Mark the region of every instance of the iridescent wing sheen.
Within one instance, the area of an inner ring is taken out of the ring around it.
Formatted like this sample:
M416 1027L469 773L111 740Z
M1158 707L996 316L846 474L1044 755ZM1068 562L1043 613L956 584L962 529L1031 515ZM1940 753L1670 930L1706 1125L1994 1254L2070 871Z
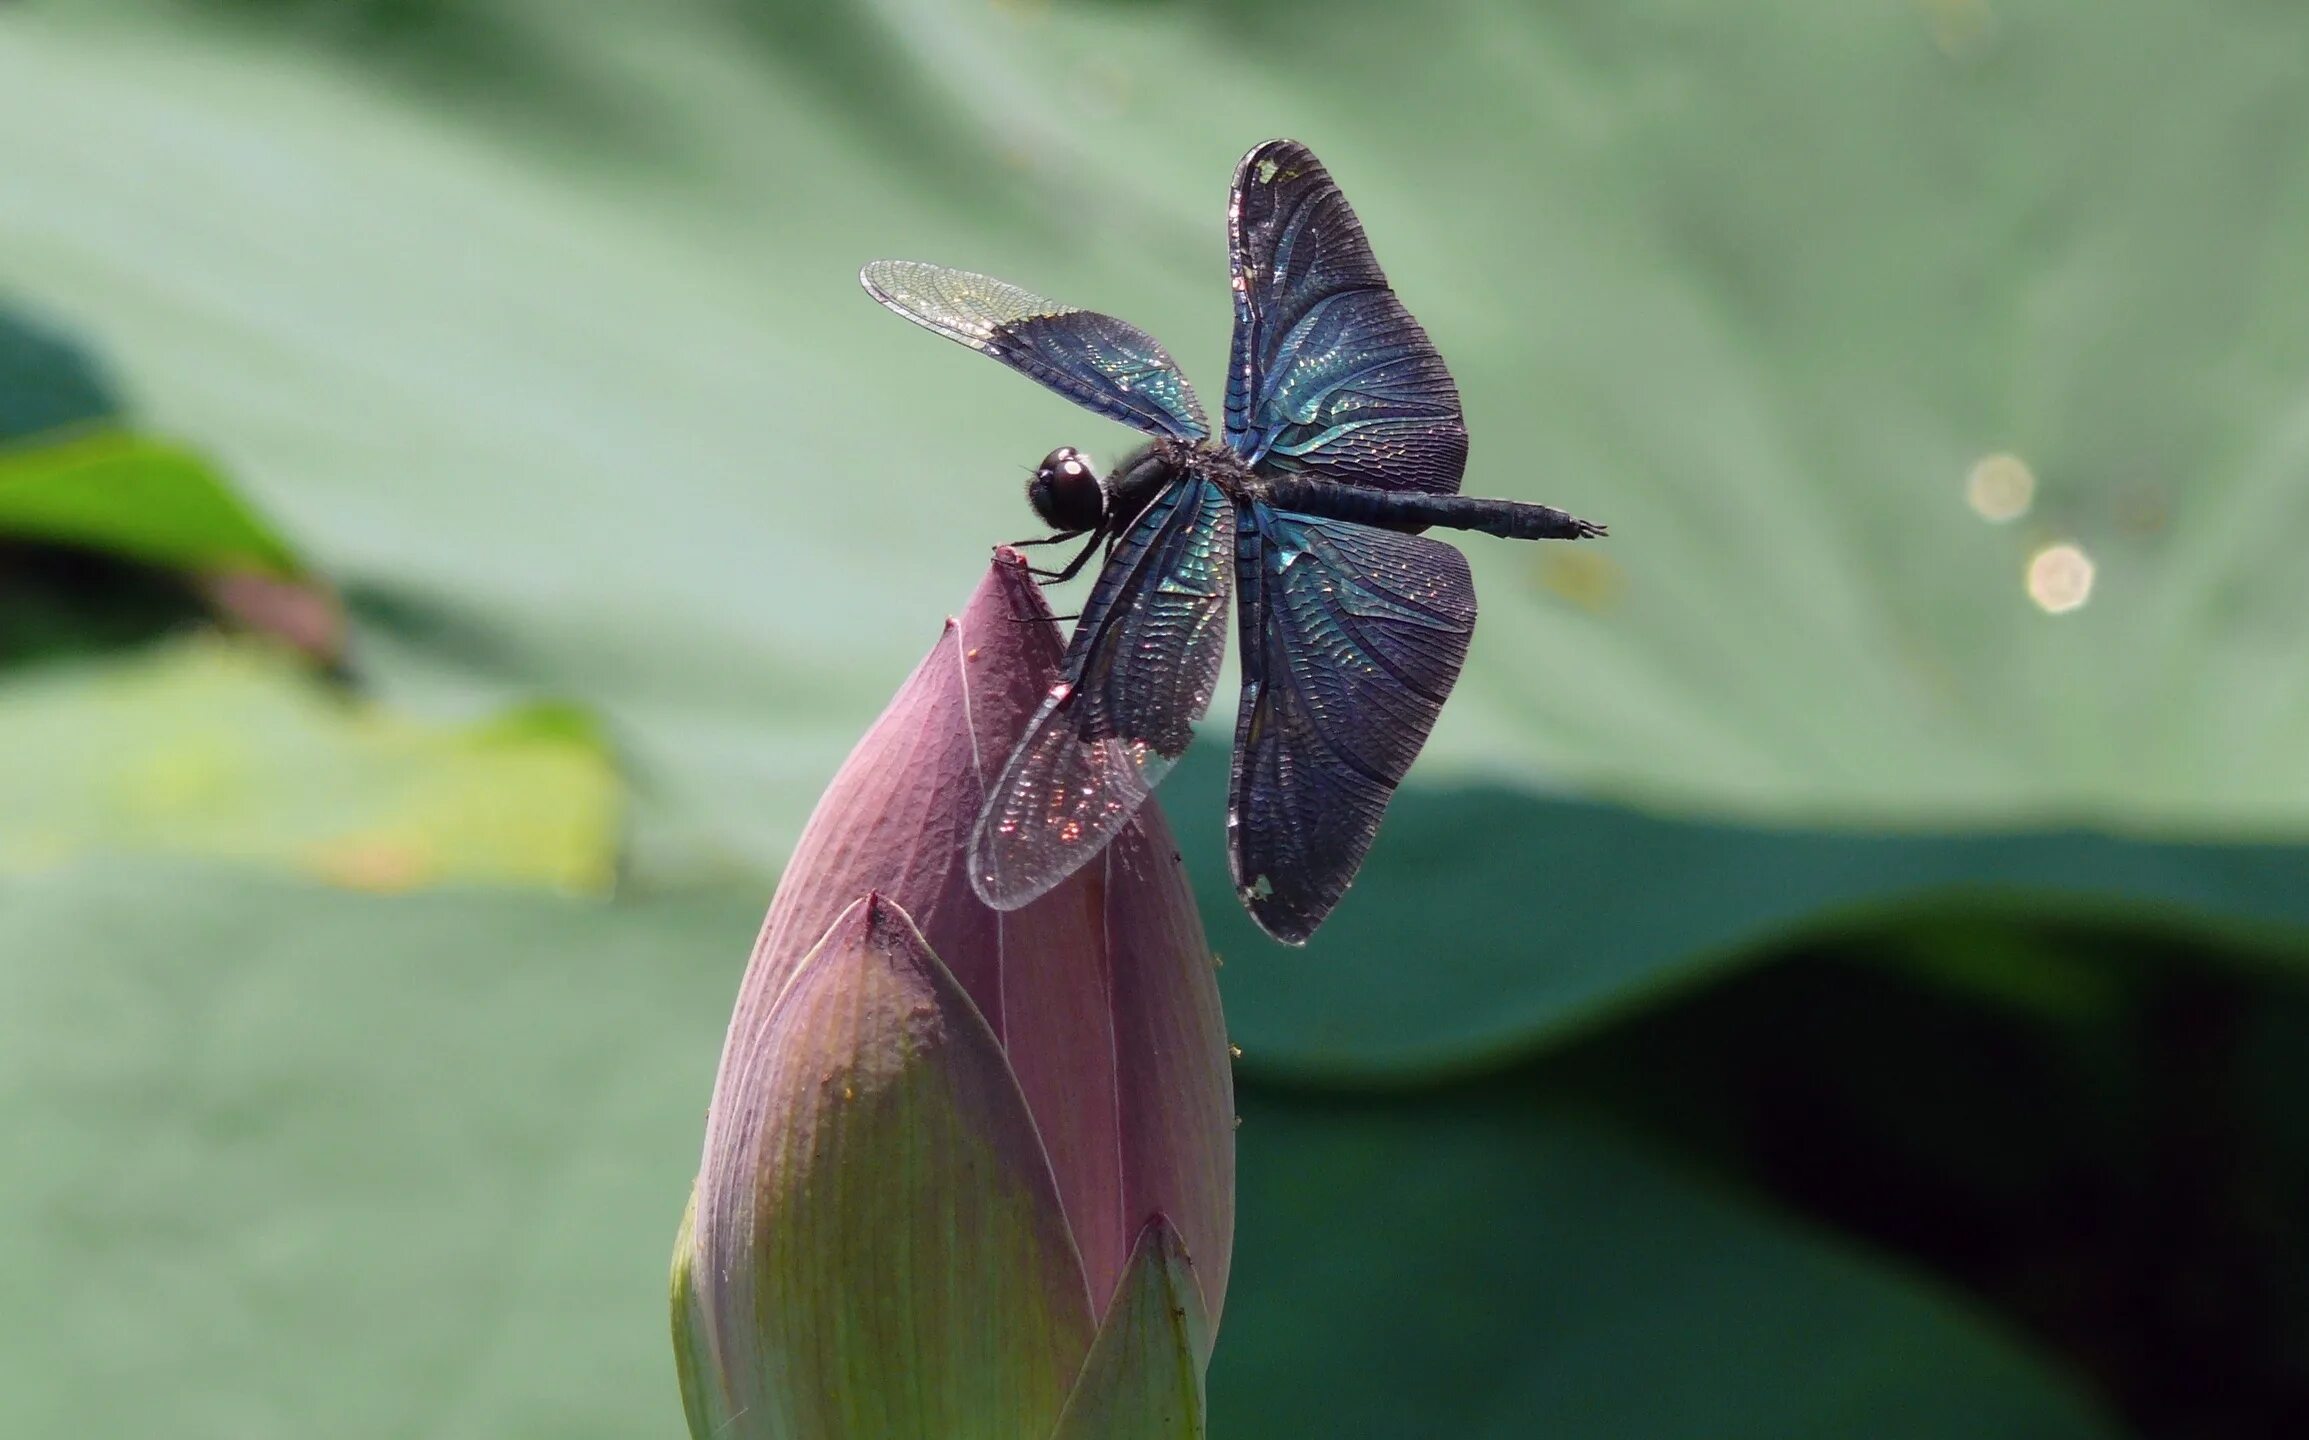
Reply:
M974 887L985 902L1004 911L1027 904L1073 873L1123 827L1190 742L1193 724L1210 706L1224 652L1233 504L1215 483L1198 479L1181 482L1156 497L1130 525L1103 568L1078 622L1062 665L1063 680L1045 701L991 791L971 837L968 861Z
M1230 200L1230 248L1236 315L1226 401L1227 444L1244 459L1266 469L1304 471L1379 489L1455 493L1465 468L1467 439L1456 385L1424 330L1393 294L1343 193L1310 151L1298 142L1275 139L1250 150L1238 166Z
M891 310L941 335L991 356L1087 408L1154 435L1192 441L1208 435L1208 423L1196 395L1171 356L1154 338L1124 321L1100 313L1065 306L990 277L918 262L877 260L861 269L861 283L872 297Z
M1256 922L1275 938L1296 945L1312 935L1351 883L1396 786L1419 752L1460 671L1473 632L1477 606L1468 566L1459 551L1439 541L1251 505L1238 522L1237 558L1244 679L1230 792L1229 853L1238 895Z

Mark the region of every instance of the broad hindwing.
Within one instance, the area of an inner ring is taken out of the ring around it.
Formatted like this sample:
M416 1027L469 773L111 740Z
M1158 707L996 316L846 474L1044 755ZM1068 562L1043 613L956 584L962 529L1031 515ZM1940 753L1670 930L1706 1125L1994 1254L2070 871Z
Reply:
M1206 437L1209 423L1189 383L1163 345L1138 328L1108 315L1062 305L991 277L918 262L879 260L865 265L859 278L870 295L887 308L939 334L991 356L1087 408L1153 435L1192 441Z
M1466 464L1467 440L1456 383L1423 329L1393 293L1345 196L1309 150L1297 142L1277 139L1253 148L1238 165L1230 202L1230 247L1236 314L1226 405L1227 442L1240 457L1266 469L1302 471L1379 489L1455 493Z
M1062 682L1042 706L991 792L971 838L969 864L979 897L998 909L1015 909L1044 893L1086 862L1124 825L1183 751L1212 698L1224 653L1232 504L1216 484L1192 478L1157 496L1130 526L1103 567L1064 657Z
M1415 759L1458 675L1472 636L1477 606L1468 566L1457 549L1435 540L1254 506L1247 507L1238 527L1237 556L1244 682L1230 791L1230 859L1239 895L1256 922L1278 939L1297 944L1313 933L1352 882L1396 786Z

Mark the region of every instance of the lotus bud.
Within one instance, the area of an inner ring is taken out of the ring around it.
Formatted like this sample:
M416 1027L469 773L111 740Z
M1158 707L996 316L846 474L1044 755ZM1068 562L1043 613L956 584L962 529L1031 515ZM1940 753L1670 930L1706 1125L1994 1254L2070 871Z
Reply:
M1202 1380L1225 1293L1233 1224L1232 1081L1211 956L1167 827L1153 803L1089 865L1030 906L1003 915L976 900L962 862L971 825L1029 715L1057 678L1058 638L1048 608L1017 555L1007 551L837 774L800 838L742 980L708 1114L703 1161L674 1258L674 1333L684 1404L697 1440L1170 1440L1203 1435Z

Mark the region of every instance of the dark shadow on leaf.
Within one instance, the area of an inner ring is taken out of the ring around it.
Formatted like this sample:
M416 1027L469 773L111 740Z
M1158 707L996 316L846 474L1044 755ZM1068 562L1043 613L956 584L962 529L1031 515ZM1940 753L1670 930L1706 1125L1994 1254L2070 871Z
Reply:
M204 624L209 614L189 576L76 548L0 541L0 669L13 670L28 665L139 645Z
M1530 1072L1544 1093L1594 1104L1804 1214L1932 1266L2064 1352L2118 1398L2145 1435L2236 1440L2309 1432L2309 1144L2299 1098L2309 1090L2309 990L2295 977L2165 930L2064 925L1929 923L1857 931L1803 945L1740 977L1572 1046Z

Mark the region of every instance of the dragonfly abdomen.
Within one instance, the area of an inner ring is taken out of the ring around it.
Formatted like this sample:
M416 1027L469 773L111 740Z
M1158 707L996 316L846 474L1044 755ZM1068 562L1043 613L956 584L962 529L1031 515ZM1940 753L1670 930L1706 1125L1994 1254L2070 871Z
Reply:
M1265 477L1266 499L1278 508L1411 534L1433 527L1475 531L1512 539L1583 539L1603 536L1607 528L1550 506L1488 498L1371 489L1304 475Z

